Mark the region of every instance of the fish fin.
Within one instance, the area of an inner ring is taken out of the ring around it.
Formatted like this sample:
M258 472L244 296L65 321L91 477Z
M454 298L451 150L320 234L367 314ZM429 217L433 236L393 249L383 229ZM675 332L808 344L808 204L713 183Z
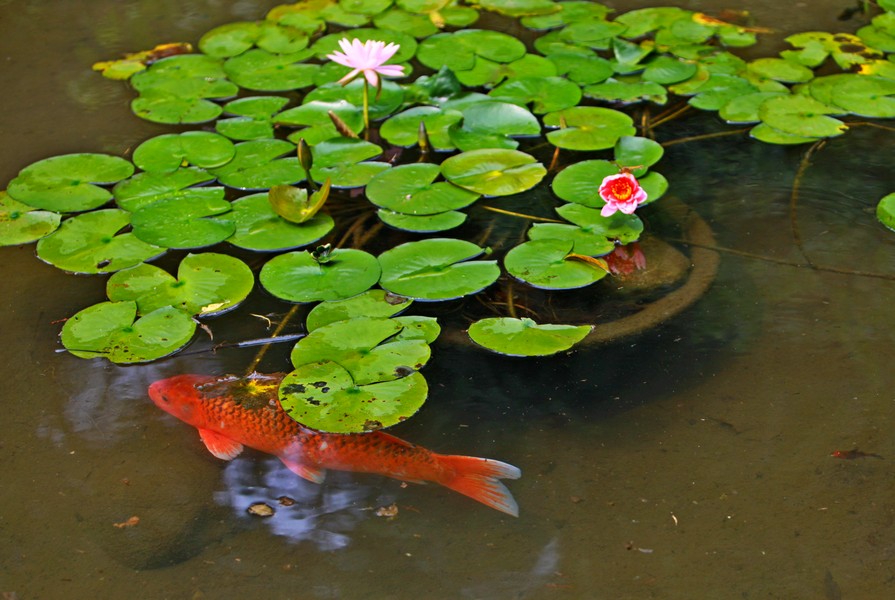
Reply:
M294 473L303 478L314 483L321 484L325 476L325 469L308 465L292 459L284 457L279 457L285 466Z
M510 492L498 479L518 479L521 475L521 470L510 464L495 460L482 458L452 455L436 455L440 464L454 474L439 482L444 486L474 499L490 507L518 518L519 507Z
M200 437L211 454L223 460L232 460L242 452L244 448L242 444L231 439L217 432L207 429L198 429Z

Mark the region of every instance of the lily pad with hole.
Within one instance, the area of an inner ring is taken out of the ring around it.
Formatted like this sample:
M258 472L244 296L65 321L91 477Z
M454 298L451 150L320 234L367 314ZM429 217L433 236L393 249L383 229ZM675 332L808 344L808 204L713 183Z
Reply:
M274 296L290 302L302 303L344 299L358 294L367 290L377 283L380 277L380 266L375 257L364 251L353 249L334 249L325 259L317 258L309 251L296 251L277 256L266 263L260 272L259 279L264 288Z
M365 191L369 200L376 206L407 215L433 215L467 207L476 201L480 195L445 181L434 182L441 173L439 165L428 163L416 163L396 166L375 176L368 184Z
M0 191L0 246L8 246L24 244L36 241L48 235L57 229L61 220L61 215L54 212L38 210L14 200L4 191Z
M405 310L413 303L412 299L396 295L381 289L371 289L352 297L340 300L322 302L313 308L308 314L305 325L308 332L331 323L362 317L370 317L387 318L392 317Z
M232 210L226 217L235 224L236 230L226 241L235 246L245 249L264 252L299 248L315 243L329 233L334 228L334 220L327 214L318 212L312 219L300 224L290 223L274 212L268 199L268 193L264 192L240 198L232 203Z
M137 304L138 314L145 315L163 307L172 306L192 315L201 316L214 316L228 311L239 305L250 293L254 284L254 277L250 268L237 258L217 253L187 254L180 263L176 279L165 270L146 263L119 271L110 277L106 288L109 299L114 302L133 301Z
M288 98L277 96L257 96L241 98L228 103L223 107L226 113L234 116L220 119L215 123L215 128L218 133L231 139L240 140L246 140L270 138L274 137L274 126L273 117L289 102ZM207 165L212 167L221 165Z
M441 164L442 175L450 182L461 187L486 196L506 196L522 192L532 188L540 182L547 173L543 165L530 155L516 150L504 149L480 149L465 152L450 157Z
M473 243L461 240L444 238L435 238L405 243L384 252L378 258L382 268L381 287L395 294L420 300L435 301L454 299L476 293L489 286L500 276L500 269L495 261L473 260L485 251Z
M168 248L186 249L210 246L225 240L235 232L235 224L225 214L231 210L231 204L223 198L223 188L215 198L202 193L192 194L185 194L181 197L163 199L142 208L133 213L131 225L135 236L146 243Z
M836 110L810 97L801 95L792 95L771 98L762 103L759 109L759 115L764 123L780 131L797 136L808 137L831 137L841 135L848 128L842 121L826 115L835 114Z
M417 412L427 398L428 388L424 377L415 371L404 377L390 381L359 385L355 383L350 374L345 368L332 361L323 361L305 365L286 375L279 388L279 400L284 410L291 418L318 431L337 433L361 433L389 427L405 420Z
M298 90L313 85L315 77L321 65L302 62L311 56L311 51L305 51L287 54L276 54L256 48L229 59L224 63L224 69L230 79L241 87L249 90L274 92Z
M214 176L203 169L195 167L180 168L171 173L141 172L119 183L112 189L118 206L128 211L133 212L160 200L187 196L202 195L215 198L223 196L223 188L219 186L202 186L197 184L203 184L214 180Z
M380 129L380 135L391 144L407 147L419 144L419 133L420 123L424 124L432 148L437 151L444 151L453 150L455 146L449 134L449 128L462 120L463 115L460 111L440 108L432 106L418 106L406 110L391 117L383 123Z
M438 33L424 40L419 46L416 57L424 65L436 70L444 66L456 72L474 69L478 56L499 63L508 63L522 58L526 52L524 44L512 36L501 32L477 29L468 29L449 33Z
M297 143L299 138L304 139L307 144L313 146L323 141L341 136L328 113L334 114L355 133L359 134L364 128L362 109L344 100L332 101L334 102L312 101L287 110L277 115L275 120L278 125L284 125L300 127L300 129L289 136L290 141Z
M134 165L125 159L105 154L82 153L57 156L41 160L26 167L10 182L7 191L11 198L35 208L57 212L78 212L92 210L105 204L112 198L112 194L101 186L115 183L129 177L134 171Z
M621 137L635 134L636 130L633 126L633 120L626 114L616 110L598 107L574 107L561 111L550 113L544 116L544 123L546 127L559 128L547 133L547 138L553 145L563 149L578 150L599 150L612 148Z
M275 185L293 185L305 179L305 174L298 161L297 156L283 157L296 152L296 146L288 141L275 139L250 140L235 145L236 153L233 159L222 167L211 170L223 185L241 190L257 190L268 189Z
M134 150L133 159L135 165L146 172L169 174L189 165L204 168L220 167L230 161L236 155L233 143L224 136L209 132L199 131L190 131L179 134L161 134L142 143Z
M565 78L553 76L541 77L532 77L528 76L508 80L489 92L490 96L498 100L524 106L532 103L532 111L537 114L542 114L566 109L577 105L581 98L581 90L579 86Z
M420 370L429 360L431 353L428 343L422 339L393 339L405 327L395 319L376 317L359 317L348 320L342 320L316 328L295 345L290 356L293 365L298 368L305 364L326 360L332 360L348 370L355 382L360 385L397 379L412 371Z
M147 243L139 239L132 233L118 233L130 224L130 213L119 209L105 209L82 214L65 220L55 232L41 239L37 245L37 254L40 259L65 271L90 274L107 273L130 267L164 254L165 248Z
M592 284L606 276L606 271L583 262L567 259L573 248L573 242L569 240L543 239L523 243L510 250L504 258L504 266L510 275L536 288L557 290L582 288Z
M105 302L86 308L67 320L62 329L61 340L64 347L73 355L82 358L104 357L112 362L124 364L148 362L170 355L186 345L192 338L197 325L192 317L184 312L170 306L161 308L135 320L137 312L136 302L131 301L119 302Z
M470 326L468 333L471 339L480 346L500 354L515 356L547 356L568 350L587 336L592 330L594 326L582 326L547 324L539 324L528 318L486 318L475 322Z

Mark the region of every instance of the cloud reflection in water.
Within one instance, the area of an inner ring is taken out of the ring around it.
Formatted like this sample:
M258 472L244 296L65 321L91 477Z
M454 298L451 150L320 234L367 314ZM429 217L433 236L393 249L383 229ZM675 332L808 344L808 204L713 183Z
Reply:
M371 517L374 508L391 504L395 497L380 493L378 488L360 483L351 474L329 471L322 485L303 480L290 471L277 458L249 459L237 458L229 463L223 471L223 480L226 490L215 493L215 500L219 505L230 506L240 518L251 519L246 511L252 504L263 502L274 508L276 514L263 520L273 534L285 537L295 542L312 542L319 550L329 551L344 548L350 543L350 533L361 521ZM282 505L279 498L285 496L295 501L291 506Z

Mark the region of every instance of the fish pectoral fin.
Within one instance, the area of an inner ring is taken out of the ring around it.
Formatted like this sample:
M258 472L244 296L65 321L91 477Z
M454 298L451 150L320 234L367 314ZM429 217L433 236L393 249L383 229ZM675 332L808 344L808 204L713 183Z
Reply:
M218 458L229 461L235 458L243 451L244 447L241 443L235 441L215 431L200 428L198 431L201 438L209 452Z
M305 464L295 460L284 457L280 457L280 459L287 468L302 478L317 484L322 483L325 476L325 469Z

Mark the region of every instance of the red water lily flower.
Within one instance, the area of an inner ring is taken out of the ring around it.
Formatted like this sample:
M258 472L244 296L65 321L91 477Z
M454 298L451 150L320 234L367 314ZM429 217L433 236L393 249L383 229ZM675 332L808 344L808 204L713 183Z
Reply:
M639 205L647 200L647 194L642 188L635 177L630 172L623 172L618 174L605 177L600 185L599 194L606 203L601 212L601 216L608 217L618 211L627 214L633 213Z

